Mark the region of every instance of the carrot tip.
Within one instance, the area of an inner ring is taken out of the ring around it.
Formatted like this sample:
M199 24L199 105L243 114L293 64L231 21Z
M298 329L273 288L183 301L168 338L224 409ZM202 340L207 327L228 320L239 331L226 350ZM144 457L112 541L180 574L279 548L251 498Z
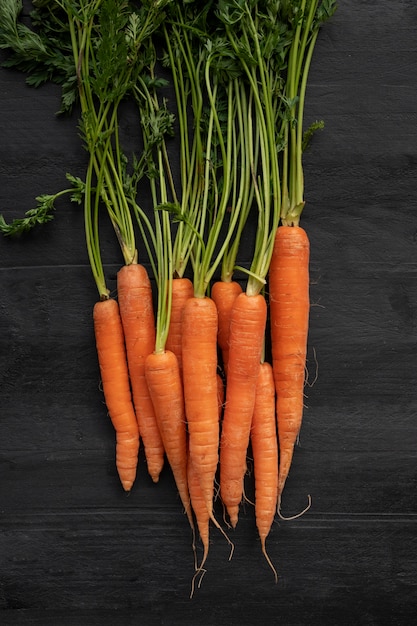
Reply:
M227 510L229 515L230 523L233 529L235 529L237 525L238 521L238 515L239 507L237 506L231 506L227 508Z

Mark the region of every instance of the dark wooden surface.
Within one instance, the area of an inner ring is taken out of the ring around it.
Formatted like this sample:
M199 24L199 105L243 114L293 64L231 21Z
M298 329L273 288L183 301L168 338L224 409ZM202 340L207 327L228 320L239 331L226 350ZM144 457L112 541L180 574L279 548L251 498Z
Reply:
M114 436L103 405L90 317L96 294L86 258L81 210L62 201L54 221L20 241L0 240L0 623L6 625L193 625L216 626L264 624L299 625L410 625L417 609L417 394L416 390L417 268L416 174L417 170L417 6L413 0L340 0L337 13L321 33L312 66L307 106L308 121L324 117L326 125L305 160L307 206L302 220L311 240L311 329L309 343L309 375L317 380L307 391L305 417L283 503L287 516L300 511L311 493L312 509L296 520L275 522L268 546L281 578L276 586L262 556L250 505L243 513L233 537L236 548L230 563L226 541L212 529L211 550L203 583L193 599L188 598L193 564L189 531L168 469L156 487L147 476L142 457L138 480L129 498L122 493L114 467ZM65 185L65 172L83 175L85 161L74 119L56 119L60 92L49 85L36 91L25 86L23 75L0 69L0 211L10 220L32 206L35 195L57 191ZM110 288L114 287L119 253L110 230L102 242ZM127 118L124 132L132 134Z

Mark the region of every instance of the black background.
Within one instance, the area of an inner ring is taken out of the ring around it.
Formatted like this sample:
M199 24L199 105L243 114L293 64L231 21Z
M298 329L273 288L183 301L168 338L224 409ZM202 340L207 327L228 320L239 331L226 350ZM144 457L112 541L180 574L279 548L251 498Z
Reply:
M324 118L326 125L305 157L306 207L301 220L311 239L311 326L309 342L309 375L314 384L308 388L303 426L283 501L283 514L290 516L303 509L311 493L312 509L294 521L276 521L268 541L269 553L280 574L277 586L260 551L252 508L247 504L232 538L237 548L230 563L227 542L212 529L207 574L193 600L188 599L193 565L189 531L169 470L165 468L159 485L152 485L141 457L138 481L129 497L123 493L114 468L114 436L100 392L91 316L96 294L84 246L82 211L63 200L53 222L18 241L0 240L0 623L7 625L183 625L225 626L234 624L331 625L410 624L417 608L417 435L416 348L417 286L415 193L417 178L417 6L414 0L345 0L321 32L311 68L305 121ZM22 74L0 69L0 211L10 220L33 206L35 196L64 188L66 171L83 176L86 157L77 134L77 120L56 118L60 90L49 85L36 90L26 86ZM121 260L111 229L103 233L103 251L110 288L115 288L115 276ZM128 115L122 121L122 132L136 140Z

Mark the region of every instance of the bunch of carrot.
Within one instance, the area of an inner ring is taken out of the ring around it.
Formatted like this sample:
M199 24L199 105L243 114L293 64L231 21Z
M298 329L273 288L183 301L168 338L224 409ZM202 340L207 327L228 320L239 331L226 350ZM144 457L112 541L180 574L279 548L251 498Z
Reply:
M237 526L250 448L253 459L255 487L255 516L263 553L277 578L265 544L280 503L302 421L309 312L309 240L299 223L304 204L302 156L304 145L303 117L308 72L319 29L335 8L333 0L289 0L285 2L219 0L198 8L195 3L143 2L137 10L123 0L55 0L53 5L65 14L82 117L82 131L89 158L82 194L88 255L99 295L93 314L98 357L106 405L116 433L116 465L123 488L130 492L135 480L141 441L151 479L157 483L166 457L194 536L196 523L204 550L192 584L203 574L209 548L210 522L231 542L215 515L216 482L229 527ZM113 226L125 261L117 276L117 298L110 297L101 260L99 231L103 207ZM119 103L130 96L136 104L142 136L141 151L128 168L118 135ZM158 50L164 50L163 61L174 93L177 143L169 141L175 126L160 89L165 83L156 77ZM154 276L137 260L136 227L142 238ZM254 233L249 260L245 250L246 266L239 261L243 233ZM150 217L141 209L138 198L147 189L155 209ZM179 176L174 176L172 162L180 162ZM264 356L271 347L271 363ZM118 60L113 68L108 56Z

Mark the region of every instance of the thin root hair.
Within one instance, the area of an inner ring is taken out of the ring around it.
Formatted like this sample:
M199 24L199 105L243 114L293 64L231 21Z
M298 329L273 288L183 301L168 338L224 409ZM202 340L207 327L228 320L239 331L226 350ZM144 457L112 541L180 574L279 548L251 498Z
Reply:
M311 506L312 500L310 494L308 496L308 503L306 507L300 512L292 516L288 516L288 517L283 516L280 510L281 508L281 497L280 495L278 503L277 508L277 514L280 519L284 521L290 521L298 518L305 514L310 508Z
M313 347L312 349L315 366L315 374L313 379L311 383L308 380L309 376L309 372L307 366L306 367L305 383L308 387L312 388L317 381L318 379L319 372L319 368L318 361L315 348Z

